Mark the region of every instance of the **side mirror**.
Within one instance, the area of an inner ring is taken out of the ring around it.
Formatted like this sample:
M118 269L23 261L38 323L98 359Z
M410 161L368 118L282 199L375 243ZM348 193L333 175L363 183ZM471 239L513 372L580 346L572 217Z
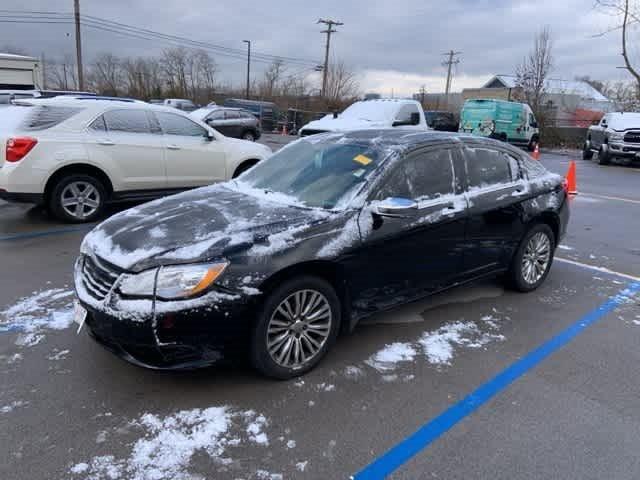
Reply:
M419 125L420 123L420 114L417 112L413 112L415 113L411 113L411 125Z
M529 125L533 128L538 128L538 124L537 122L533 122Z
M208 141L212 141L215 140L215 137L213 133L207 130L205 135L205 139Z
M413 212L418 209L418 204L414 201L410 199L395 197L391 197L379 202L375 207L374 213L380 217L401 218L408 216Z

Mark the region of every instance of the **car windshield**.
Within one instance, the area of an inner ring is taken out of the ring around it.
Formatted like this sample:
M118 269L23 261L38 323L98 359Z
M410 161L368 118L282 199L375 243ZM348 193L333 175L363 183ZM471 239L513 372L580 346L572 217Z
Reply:
M348 204L350 200L358 191L383 160L381 152L367 142L338 142L333 137L320 140L316 139L312 141L299 140L282 149L267 160L260 163L240 177L236 185L244 185L270 193L283 194L306 206L330 209L340 208Z
M399 105L393 102L364 101L360 102L357 102L348 107L340 116L342 118L346 118L373 121L384 121L394 117L399 108Z

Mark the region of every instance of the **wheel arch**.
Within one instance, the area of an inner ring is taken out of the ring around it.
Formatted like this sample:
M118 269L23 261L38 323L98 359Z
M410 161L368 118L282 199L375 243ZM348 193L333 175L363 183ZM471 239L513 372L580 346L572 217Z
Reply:
M245 170L252 167L253 166L258 163L259 163L260 160L256 158L249 158L241 161L237 163L234 169L232 174L232 178L236 177Z
M353 327L351 320L350 295L346 281L346 277L341 266L331 261L318 260L304 262L286 267L276 272L262 282L259 288L263 293L267 294L278 286L282 282L293 277L309 275L318 277L328 282L334 289L340 300L341 306L341 318L340 333L347 333L351 331Z
M68 175L77 174L84 174L93 176L102 182L107 192L108 198L113 192L113 185L108 175L101 169L93 165L82 163L76 163L72 164L66 165L58 169L50 175L45 185L44 194L45 202L48 202L52 191L57 182L62 178Z
M550 211L544 211L532 219L529 225L529 228L534 225L540 223L548 225L551 229L554 235L555 247L559 243L560 229L560 219L557 213Z

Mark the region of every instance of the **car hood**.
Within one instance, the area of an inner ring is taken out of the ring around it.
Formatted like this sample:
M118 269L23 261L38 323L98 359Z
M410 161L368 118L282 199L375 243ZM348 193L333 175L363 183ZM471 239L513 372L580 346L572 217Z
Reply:
M388 121L370 121L365 119L345 118L340 117L334 118L330 114L318 120L313 121L303 126L301 130L306 129L317 130L321 130L333 132L338 132L359 129L370 129L390 127L392 122Z
M269 194L255 195L238 190L232 181L228 183L206 187L154 201L117 214L99 225L85 237L81 249L84 254L95 255L122 269L135 272L161 265L200 262L222 257L262 244L268 245L276 241L285 244L289 233L298 233L324 220L331 215L328 211L293 206L268 200Z

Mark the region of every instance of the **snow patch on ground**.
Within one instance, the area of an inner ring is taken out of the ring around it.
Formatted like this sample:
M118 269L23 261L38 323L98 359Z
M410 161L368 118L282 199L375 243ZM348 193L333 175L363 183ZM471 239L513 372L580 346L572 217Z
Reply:
M401 378L393 373L402 363L413 362L419 354L423 355L429 363L438 367L450 365L457 348L463 347L470 348L481 348L492 342L505 340L505 336L495 332L500 329L500 319L493 315L484 315L479 322L468 321L470 322L459 321L446 324L436 330L424 332L418 340L413 342L397 342L389 344L366 360L365 364L384 374L382 380L386 382L395 382ZM406 375L401 379L407 383L415 378L411 375Z
M18 401L14 401L11 403L0 407L0 414L6 414L11 412L17 408L23 407L29 404L27 403L30 403L22 400L16 400Z
M409 343L404 343L396 342L386 346L371 357L365 362L367 364L380 372L384 372L394 370L399 362L408 362L413 361L417 353L416 349Z
M16 345L30 347L38 344L44 339L46 330L61 330L69 328L73 322L72 298L74 292L61 288L56 288L33 293L32 295L23 298L13 305L0 312L0 332L15 332L20 333L15 343Z
M53 361L64 360L66 357L70 352L71 351L67 349L65 350L59 350L55 349L53 354L47 357L48 359Z
M301 472L304 472L308 464L308 461L304 461L300 462L297 462L296 465L296 469Z
M115 480L124 479L147 480L205 478L191 473L189 469L195 455L208 455L213 462L226 466L234 462L227 454L230 449L243 443L250 442L262 446L269 446L268 436L263 430L269 423L266 417L251 410L245 411L237 411L225 406L200 409L183 410L171 415L163 416L147 413L129 424L129 430L137 430L140 434L140 438L131 445L129 453L124 457L119 458L110 454L100 455L71 466L69 472L74 475L81 475L84 480ZM282 478L282 474L273 474L263 470L256 470L257 478L274 479ZM101 432L106 438L107 432Z
M566 251L573 251L574 249L575 248L566 245L562 245L562 244L558 246L558 249Z

